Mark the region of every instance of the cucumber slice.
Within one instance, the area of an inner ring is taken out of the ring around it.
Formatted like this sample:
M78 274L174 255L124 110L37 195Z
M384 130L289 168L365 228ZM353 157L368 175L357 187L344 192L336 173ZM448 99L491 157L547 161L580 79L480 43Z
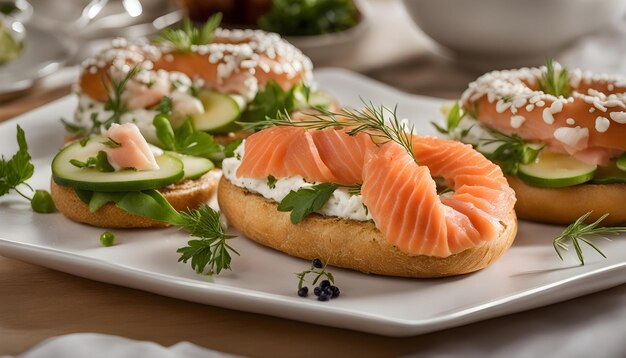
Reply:
M78 189L107 192L138 191L159 188L176 182L183 178L183 163L175 157L165 154L155 157L160 169L153 171L138 171L130 169L126 169L114 172L101 172L93 168L79 168L71 164L69 160L76 159L84 162L90 157L97 155L98 151L103 150L104 145L100 142L104 141L104 137L98 136L90 139L84 147L78 142L73 143L60 151L52 161L52 175L56 183Z
M243 102L239 96L232 96L209 90L203 90L199 92L198 97L203 104L205 111L203 114L197 115L192 118L195 129L219 134L225 134L242 128L234 122L240 117L243 106Z
M544 149L539 154L534 162L529 164L519 166L518 175L523 180L532 185L544 187L566 187L584 183L592 179L598 166L584 163L566 154L555 153Z
M616 164L616 166L619 170L624 171L626 171L626 153L624 153L617 159Z
M603 167L598 167L597 171L596 171L592 182L598 184L611 184L626 183L626 171L619 169L618 162L610 162L609 166Z
M205 158L186 155L174 152L167 152L167 154L176 158L182 161L184 169L184 174L183 179L187 179L194 180L199 178L203 175L211 170L215 167L212 161Z

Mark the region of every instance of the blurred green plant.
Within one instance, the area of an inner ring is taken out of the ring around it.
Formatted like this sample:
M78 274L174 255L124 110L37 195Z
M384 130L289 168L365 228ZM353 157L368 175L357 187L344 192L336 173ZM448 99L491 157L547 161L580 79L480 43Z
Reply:
M317 35L337 32L342 31L357 25L359 18L359 14L352 0L273 0L271 10L265 15L260 18L258 22L259 27L264 30L274 32L287 36L304 36Z

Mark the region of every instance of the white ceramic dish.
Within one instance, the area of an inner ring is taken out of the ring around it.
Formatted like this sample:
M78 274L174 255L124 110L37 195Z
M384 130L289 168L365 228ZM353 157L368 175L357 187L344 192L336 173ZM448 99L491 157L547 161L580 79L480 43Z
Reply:
M530 1L508 0L437 0L404 0L404 5L418 27L441 46L452 51L454 56L460 63L486 70L497 66L501 68L527 66L544 63L546 57L554 56L560 50L582 37L622 21L626 8L626 3L622 0L536 0Z
M496 264L478 273L453 278L425 280L392 278L367 275L340 269L332 270L342 291L341 297L329 302L318 302L313 297L301 298L295 294L297 282L294 273L306 269L309 263L258 245L244 238L235 239L233 245L242 255L233 259L233 269L213 278L195 274L188 265L177 263L177 248L185 245L189 237L173 229L134 231L117 229L118 245L111 247L101 247L98 238L102 230L72 222L58 214L34 214L20 197L10 195L0 199L0 254L95 280L126 286L190 301L321 324L392 336L410 336L461 325L557 302L621 284L626 282L626 237L617 237L612 242L598 241L598 246L609 255L606 260L587 250L588 264L579 267L574 257L567 256L564 263L560 261L552 248L551 239L563 228L521 222L515 245ZM433 133L429 121L438 119L442 100L408 95L347 71L327 69L316 72L320 86L335 95L343 104L357 106L362 98L389 105L398 104L399 115L412 119L421 133ZM15 125L19 124L25 129L36 167L35 176L29 181L36 188L48 188L50 173L49 162L62 142L63 130L58 121L58 117L71 115L76 104L75 98L67 97L0 125L0 153L7 155L15 152Z
M353 27L343 31L321 35L303 36L285 36L286 40L298 48L313 61L315 66L320 66L325 65L335 59L344 57L355 51L364 39L370 27L372 12L368 3L362 0L356 0L355 4L360 13L360 18L358 24Z

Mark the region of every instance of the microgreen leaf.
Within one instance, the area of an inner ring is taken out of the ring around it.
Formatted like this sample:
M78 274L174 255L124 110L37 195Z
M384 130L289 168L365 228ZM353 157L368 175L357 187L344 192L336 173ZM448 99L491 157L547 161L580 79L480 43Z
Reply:
M439 125L435 122L430 122L437 130L439 132L446 135L451 136L455 133L454 132L458 127L461 121L465 117L466 113L460 105L459 102L455 102L454 106L450 108L447 114L446 127L444 128Z
M169 28L165 29L156 37L154 41L159 44L164 44L173 47L176 51L183 52L190 52L193 45L205 45L211 43L213 39L215 30L219 27L222 19L222 13L216 13L209 18L201 28L194 27L189 18L184 18L181 28Z

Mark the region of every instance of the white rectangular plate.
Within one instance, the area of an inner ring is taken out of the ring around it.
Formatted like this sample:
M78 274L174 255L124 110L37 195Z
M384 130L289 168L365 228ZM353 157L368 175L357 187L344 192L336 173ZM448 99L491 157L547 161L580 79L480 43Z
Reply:
M310 263L258 245L244 238L236 238L232 245L242 254L233 258L232 269L214 278L195 274L188 265L178 263L176 249L185 245L189 237L173 229L157 230L116 230L118 245L103 248L97 239L103 230L75 223L58 214L34 214L23 199L14 194L0 198L0 254L91 279L126 286L194 302L391 336L407 336L425 333L550 304L621 284L626 282L626 237L617 237L611 242L598 239L598 246L608 254L607 260L587 249L587 265L579 266L573 255L568 255L562 263L552 248L552 240L563 227L520 222L518 236L513 246L500 261L480 272L453 278L421 280L374 276L338 269L331 269L342 293L340 298L327 302L317 302L313 295L303 299L296 295L297 280L294 274L307 268ZM316 72L320 87L330 92L344 105L359 107L361 98L390 106L397 104L400 116L412 120L421 134L434 134L429 121L442 119L439 110L443 100L409 95L353 73L336 69L324 69ZM15 125L19 124L25 129L36 169L30 184L36 188L49 188L51 159L61 145L64 132L59 117L71 117L76 104L75 98L67 97L0 125L0 154L11 155L16 150Z

